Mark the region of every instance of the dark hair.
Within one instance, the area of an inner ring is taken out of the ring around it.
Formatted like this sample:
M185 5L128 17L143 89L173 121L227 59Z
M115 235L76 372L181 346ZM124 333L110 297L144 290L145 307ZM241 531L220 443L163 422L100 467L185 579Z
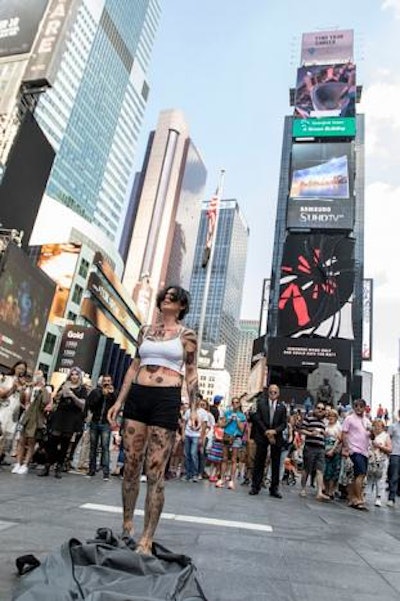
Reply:
M366 401L363 399L356 399L355 401L354 399L353 406L358 405L362 405L360 406L366 407Z
M15 364L11 367L10 371L10 375L15 375L15 370L18 365L24 365L25 367L25 376L27 373L27 364L25 361L21 360L14 363Z
M177 300L183 305L181 311L179 312L178 319L182 320L189 311L190 305L190 295L188 291L181 287L173 285L169 285L159 291L156 298L156 305L159 310L161 309L161 303L165 298L167 292L173 289L176 293Z

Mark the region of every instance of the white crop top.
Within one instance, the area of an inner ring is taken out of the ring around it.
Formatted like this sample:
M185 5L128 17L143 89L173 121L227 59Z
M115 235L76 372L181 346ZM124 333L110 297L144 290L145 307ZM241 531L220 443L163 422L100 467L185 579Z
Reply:
M165 367L177 372L182 375L184 374L184 348L181 340L180 335L172 339L164 340L152 340L148 338L145 338L139 348L140 366L153 365Z

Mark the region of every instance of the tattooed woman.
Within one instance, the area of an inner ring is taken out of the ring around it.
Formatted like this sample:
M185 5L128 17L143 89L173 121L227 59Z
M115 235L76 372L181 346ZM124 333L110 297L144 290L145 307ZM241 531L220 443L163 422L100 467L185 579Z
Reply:
M144 529L136 548L139 553L151 554L153 538L164 503L164 478L165 468L173 446L180 413L182 384L185 378L192 411L191 419L197 425L198 417L195 409L198 391L197 362L197 340L194 332L182 326L180 322L189 310L189 293L179 286L168 286L157 294L157 307L160 313L160 319L157 325L143 326L139 333L137 353L126 374L116 402L108 413L108 419L113 424L124 403L124 441L125 457L124 478L122 486L123 508L123 538L129 538L133 531L133 515L138 494L143 462L146 455L147 494L145 504Z

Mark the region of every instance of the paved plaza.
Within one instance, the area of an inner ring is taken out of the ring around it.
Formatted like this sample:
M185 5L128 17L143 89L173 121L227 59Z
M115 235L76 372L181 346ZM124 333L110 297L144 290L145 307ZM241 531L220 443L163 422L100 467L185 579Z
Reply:
M298 487L283 487L284 500L269 498L266 490L256 497L249 497L247 487L240 486L234 491L216 489L207 481L192 483L169 481L166 485L166 502L156 539L171 550L191 556L199 571L199 577L209 601L342 601L398 601L400 594L400 509L376 508L370 503L370 512L359 512L349 509L340 501L324 504L316 502L311 495L305 499L298 498ZM37 478L35 472L24 476L10 475L10 468L2 467L0 473L0 601L11 599L11 590L16 579L15 558L30 552L42 558L73 536L83 541L92 537L99 526L111 527L117 534L120 530L120 481L116 478L104 483L99 475L93 479L73 474L66 475L59 481L54 478ZM138 504L137 531L141 528L144 491L144 484Z

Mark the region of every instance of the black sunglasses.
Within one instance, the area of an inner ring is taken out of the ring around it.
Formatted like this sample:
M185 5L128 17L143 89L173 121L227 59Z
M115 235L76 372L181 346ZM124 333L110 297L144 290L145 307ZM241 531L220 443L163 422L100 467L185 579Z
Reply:
M167 291L163 297L162 301L163 299L164 301L167 297L169 298L171 302L177 302L179 299L179 297L177 293L175 292L171 292Z

